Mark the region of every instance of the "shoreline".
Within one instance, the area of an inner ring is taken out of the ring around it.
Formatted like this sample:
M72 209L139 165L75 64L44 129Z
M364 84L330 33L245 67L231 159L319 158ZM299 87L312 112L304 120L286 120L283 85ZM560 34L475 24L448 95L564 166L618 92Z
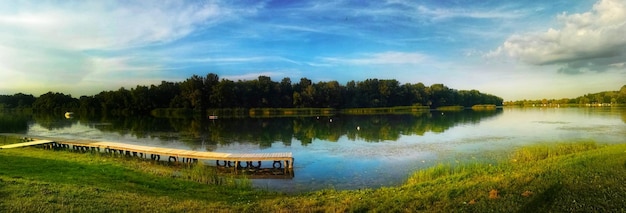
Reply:
M626 148L626 144L600 145L595 142L586 141L527 146L517 149L496 163L472 162L457 164L440 164L413 173L404 184L398 186L353 190L338 190L328 189L311 192L288 194L253 189L244 182L237 184L233 179L224 178L223 185L205 184L179 176L167 175L173 173L200 172L195 168L161 166L131 159L55 150L56 155L49 155L51 151L31 148L6 150L0 150L0 159L7 163L0 165L0 193L7 196L0 203L0 208L3 212L32 211L205 211L216 210L246 212L307 211L520 211L579 211L593 209L603 211L623 209L625 205L615 201L626 198L626 192L620 189L626 186L626 157L623 153ZM7 143L6 135L0 143ZM27 164L27 162L41 162L36 164ZM577 205L571 205L574 198Z

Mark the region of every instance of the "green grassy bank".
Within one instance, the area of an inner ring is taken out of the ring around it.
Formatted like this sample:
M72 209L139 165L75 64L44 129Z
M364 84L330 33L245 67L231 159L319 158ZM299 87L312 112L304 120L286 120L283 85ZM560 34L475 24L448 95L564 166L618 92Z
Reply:
M430 111L429 106L397 106L395 107L358 108L337 109L333 108L248 108L234 108L206 109L205 114L228 118L233 117L243 118L248 117L296 117L319 116L332 116L337 114L356 115L398 114L419 114ZM175 118L180 118L198 116L202 113L191 109L175 108L160 108L151 111L151 115L156 117ZM453 110L461 110L464 108L455 106Z
M406 106L388 107L366 108L353 108L343 109L340 111L342 114L353 115L359 115L382 114L421 114L427 112L431 109L427 106L419 106L415 105L413 106Z
M593 212L611 212L626 211L626 144L604 146L591 142L576 142L551 145L538 145L518 149L495 163L472 162L459 164L442 164L414 173L403 185L376 189L352 190L345 191L325 190L294 195L256 190L244 182L226 178L216 181L201 181L196 177L209 174L193 167L169 166L133 159L95 154L25 148L0 150L0 212L205 212L209 211L256 212L413 212L417 211L436 212L570 212L574 211ZM14 139L0 135L0 144L13 143Z

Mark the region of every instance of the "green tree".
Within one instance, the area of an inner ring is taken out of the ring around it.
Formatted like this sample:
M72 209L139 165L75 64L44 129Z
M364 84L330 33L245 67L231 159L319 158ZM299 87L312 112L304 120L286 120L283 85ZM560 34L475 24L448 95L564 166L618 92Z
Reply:
M365 81L357 83L357 93L359 97L357 101L358 107L381 107L381 96L379 88L379 79L366 79Z
M60 93L49 92L42 95L35 100L33 104L33 109L38 112L48 112L59 113L67 111L73 111L79 108L79 101L76 99L71 97L71 95L67 95Z
M419 83L411 85L411 84L407 85L408 89L409 87L409 100L411 100L411 105L416 104L425 106L428 105L429 96L429 92L426 86L422 83Z
M256 82L257 83L256 87L258 88L259 96L260 107L278 107L280 104L280 88L277 83L272 81L270 77L266 76L259 76Z
M286 108L290 108L293 107L293 94L294 92L292 84L290 78L283 78L280 83L280 107Z
M81 114L85 114L94 115L102 112L101 103L98 99L92 96L81 96L79 99L79 111Z
M211 96L214 94L213 90L217 87L220 82L219 80L219 76L213 73L209 73L203 80L204 80L203 84L202 93L203 97L202 98L202 106L205 108L211 108L216 106L217 105L215 100L213 100Z
M296 107L313 107L315 103L315 97L317 92L315 88L312 83L312 81L306 78L301 78L299 83L294 86L294 92L293 99L295 108Z
M235 82L229 80L223 79L220 83L215 86L212 92L211 98L211 102L213 103L215 107L222 108L228 108L237 107L235 97L236 97L237 89Z
M345 89L344 96L346 99L343 106L347 108L353 108L358 107L358 103L359 95L360 95L356 86L356 82L354 81L349 81L346 85Z
M386 107L398 105L399 103L398 97L402 95L399 89L399 82L396 80L380 80L378 89L380 100L380 106Z
M96 99L100 100L101 105L101 109L105 112L109 112L113 114L127 114L132 108L132 96L130 92L123 87L115 91L104 91L96 95Z
M343 101L343 93L342 88L337 81L333 81L329 82L319 82L317 86L319 88L318 97L320 100L316 101L319 103L319 107L323 107L338 108L342 105Z
M180 87L179 83L170 82L164 81L162 81L160 85L157 86L151 85L150 89L153 91L154 96L154 100L153 100L157 108L165 108L170 107L170 103L174 97L175 97L180 94Z
M625 85L623 86L622 86L619 92L616 102L622 104L626 104L626 85Z
M430 99L432 103L432 107L435 108L442 106L450 106L455 104L452 94L452 90L442 84L434 84L430 86L431 93L431 97Z
M0 105L4 106L4 108L27 108L32 107L32 106L36 99L33 95L28 95L21 93L16 93L18 94L10 95L0 95Z
M204 92L205 89L204 84L204 80L201 76L193 75L192 77L187 79L181 83L180 87L181 89L180 98L187 103L183 104L183 106L187 106L187 105L196 111L202 111L205 106L205 99L202 99L205 97Z

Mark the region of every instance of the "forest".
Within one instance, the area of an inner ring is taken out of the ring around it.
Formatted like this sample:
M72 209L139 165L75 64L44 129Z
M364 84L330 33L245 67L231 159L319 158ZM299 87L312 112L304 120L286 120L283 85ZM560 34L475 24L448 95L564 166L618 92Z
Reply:
M626 105L626 85L623 85L619 91L606 91L595 93L590 93L574 98L549 99L535 100L526 100L508 101L504 103L504 105L511 106L544 106L567 105L581 105L586 106L590 105L595 106L602 105L600 106L622 105Z
M31 108L36 112L56 112L73 111L92 114L100 113L121 114L125 115L136 114L147 114L156 109L187 109L204 113L207 109L228 108L240 108L244 109L259 108L330 108L337 109L387 107L402 106L426 106L430 108L435 108L443 106L460 106L469 107L480 104L502 105L503 99L494 95L481 93L476 90L457 90L449 88L442 84L435 84L428 86L421 83L413 84L409 83L401 84L396 80L390 80L368 79L364 81L350 81L343 85L335 81L313 83L310 79L302 78L297 82L292 82L290 78L284 78L279 82L273 81L269 76L261 76L253 80L242 80L234 81L226 79L220 79L217 74L210 73L205 76L194 75L181 82L174 82L162 81L161 84L148 86L138 85L134 88L128 89L122 87L114 91L104 91L92 96L83 96L76 98L66 94L55 92L49 92L37 97L28 94L0 95L0 108Z

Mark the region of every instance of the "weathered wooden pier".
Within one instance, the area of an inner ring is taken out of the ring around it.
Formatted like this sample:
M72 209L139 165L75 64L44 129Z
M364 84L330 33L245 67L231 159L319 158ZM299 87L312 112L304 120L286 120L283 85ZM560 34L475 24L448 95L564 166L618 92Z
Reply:
M168 157L168 162L177 162L192 163L201 160L215 160L217 166L232 167L236 170L242 168L261 168L262 162L272 162L272 168L283 168L286 170L292 170L294 159L291 152L283 153L225 153L187 150L146 146L136 145L114 142L101 142L74 140L52 139L35 139L22 143L0 146L0 149L16 148L21 147L36 146L49 149L71 149L79 151L95 151L128 156L144 158L150 157L150 159L158 161L161 160L161 156Z

